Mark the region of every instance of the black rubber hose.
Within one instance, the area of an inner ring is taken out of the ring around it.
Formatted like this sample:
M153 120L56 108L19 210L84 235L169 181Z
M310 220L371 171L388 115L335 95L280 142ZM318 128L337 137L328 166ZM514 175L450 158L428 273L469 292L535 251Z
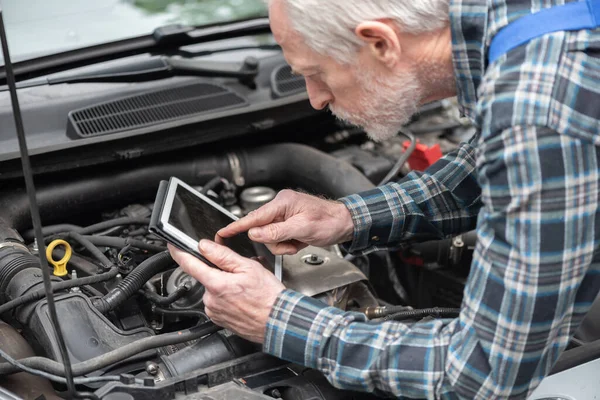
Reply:
M553 367L549 375L552 375L566 370L600 358L600 340L596 340L576 348L565 351L561 354L558 360Z
M81 226L70 224L58 224L56 225L44 226L42 229L42 235L47 236L54 235L60 233L73 231L78 232L83 228ZM28 229L30 230L25 231L22 236L27 243L34 241L34 234L33 229Z
M187 282L180 286L172 293L165 297L161 296L158 294L149 290L141 291L141 294L147 298L151 302L157 305L163 306L167 306L182 298L191 288L191 283Z
M300 188L316 194L322 194L328 197L337 198L374 188L373 183L354 167L350 164L309 146L290 143L265 146L239 152L241 166L246 182L246 186L265 185L277 184L281 187L292 188Z
M75 232L83 235L87 235L103 231L114 227L132 225L148 225L150 221L148 218L143 218L123 217L105 221L85 227L69 224L60 224L47 226L43 227L42 232L44 236L48 236L68 232ZM32 241L34 235L32 229L23 232L23 237L26 242Z
M403 311L394 313L390 312L387 316L384 317L385 320L402 321L410 319L421 319L430 316L436 318L454 318L458 317L460 313L460 309L456 308L439 308L434 308L422 309Z
M74 216L118 207L145 199L150 200L154 198L160 180L165 180L175 176L192 185L203 184L215 176L221 176L236 183L227 155L209 155L198 158L168 162L149 160L138 167L123 171L117 167L95 174L84 171L67 181L63 175L56 179L49 178L38 185L37 192L41 216L45 224L61 223L65 215ZM246 186L278 184L282 187L300 188L334 198L370 189L375 187L363 174L351 165L314 148L299 144L277 144L237 152L241 166L240 172ZM19 232L31 228L28 203L25 191L18 187L11 187L0 193L0 219Z
M88 239L82 235L78 233L74 232L68 232L68 233L57 235L62 238L68 241L70 240L76 242L87 250L96 260L100 262L101 266L108 269L114 265L93 243L91 243ZM54 239L56 239L56 236L52 237L45 238L46 243L48 244Z
M110 365L114 364L148 350L186 342L196 340L224 329L215 325L211 321L192 328L180 331L154 336L148 337L126 345L102 355L74 365L72 366L73 376L79 376L86 375ZM50 359L42 357L30 357L19 360L19 362L28 367L34 368L55 375L64 376L64 365ZM20 372L19 369L5 362L0 364L0 376Z
M382 186L388 183L398 176L398 174L402 168L414 151L417 144L417 140L413 134L413 133L405 129L403 129L398 133L404 136L410 140L410 145L405 151L399 158L391 169L378 185L378 186Z
M203 195L207 195L211 190L215 190L217 187L223 183L223 178L218 176L212 179L202 186L201 192Z
M150 223L150 219L146 218L122 217L123 218L118 218L101 222L81 229L81 230L77 232L83 235L87 235L99 232L115 227L119 226L138 225L147 225Z
M95 284L113 279L119 272L117 267L113 267L107 272L87 277L75 279L54 283L52 285L52 291L56 292L82 286ZM45 298L46 296L44 289L39 289L14 299L0 306L0 315L12 310L20 306Z
M101 270L98 265L79 255L75 253L73 253L68 263L69 267L78 271L82 273L81 277L95 275ZM65 249L61 246L57 246L53 251L53 257L55 260L59 260L63 258L65 254Z
M153 252L161 252L166 250L166 246L159 246L144 242L145 241L128 238L126 238L103 236L95 236L87 235L83 237L95 246L117 248L121 249L130 244L132 247Z
M153 307L153 311L158 314L174 316L191 317L198 318L202 320L209 320L208 316L203 312L199 310L187 309L167 309L159 307Z
M102 298L94 301L96 308L102 313L106 313L115 309L143 287L145 283L151 279L155 275L174 265L174 262L168 251L164 251L153 256L147 259L135 268L129 275L107 294Z

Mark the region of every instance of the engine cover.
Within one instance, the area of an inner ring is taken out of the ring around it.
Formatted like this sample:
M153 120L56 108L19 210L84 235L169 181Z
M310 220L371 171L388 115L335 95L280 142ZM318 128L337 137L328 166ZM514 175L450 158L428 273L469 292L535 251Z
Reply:
M81 294L69 294L55 297L57 313L61 324L62 333L72 362L74 364L99 356L133 342L153 335L152 329L140 328L128 331L122 331L116 327L92 305L90 299ZM40 301L35 308L28 321L29 333L34 336L42 349L49 357L57 360L61 359L59 349L49 316L47 301Z

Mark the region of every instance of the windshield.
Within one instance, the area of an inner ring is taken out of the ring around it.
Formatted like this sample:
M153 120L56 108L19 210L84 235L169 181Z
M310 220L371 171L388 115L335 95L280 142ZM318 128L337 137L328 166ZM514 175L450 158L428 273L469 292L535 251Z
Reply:
M199 26L208 24L264 16L268 13L263 0L1 0L11 54L13 61L20 61L55 53L128 38L150 34L157 27L176 23Z

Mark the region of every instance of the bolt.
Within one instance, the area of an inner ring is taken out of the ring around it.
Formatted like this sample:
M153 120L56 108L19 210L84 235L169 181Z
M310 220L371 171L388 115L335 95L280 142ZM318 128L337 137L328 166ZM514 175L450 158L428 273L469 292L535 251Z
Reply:
M272 390L270 395L271 395L272 399L273 398L279 399L282 398L281 392L276 388Z
M157 375L159 371L159 367L156 363L152 362L151 362L147 364L146 368L146 372L151 375L153 376Z
M305 263L311 265L320 265L324 263L324 259L319 256L316 254L309 254L311 255L305 257L304 260Z
M454 238L452 244L455 247L460 248L464 246L464 241L463 241L461 236L458 236Z
M71 279L75 280L76 279L78 278L77 271L74 269L73 268L71 275ZM79 287L75 287L71 289L72 294L73 293L77 293L81 292L81 289Z

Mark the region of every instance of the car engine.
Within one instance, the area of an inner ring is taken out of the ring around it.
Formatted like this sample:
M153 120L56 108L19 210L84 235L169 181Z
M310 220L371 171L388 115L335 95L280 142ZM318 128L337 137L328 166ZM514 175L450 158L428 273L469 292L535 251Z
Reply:
M127 157L109 164L64 168L37 174L37 197L43 222L44 248L34 240L26 191L19 179L6 179L0 197L0 353L22 363L22 367L0 361L0 398L59 399L66 395L65 368L61 361L58 334L66 344L79 397L110 400L149 399L369 399L377 395L344 391L334 388L320 372L280 360L261 352L262 348L212 324L203 310L204 287L175 264L161 239L149 232L148 226L159 181L175 176L188 183L240 218L274 199L280 189L292 188L333 199L366 190L425 168L474 134L473 128L461 120L455 103L447 101L427 106L397 137L381 143L370 141L363 132L327 117L317 132L293 141L275 140L266 133L264 141L247 142L242 139L158 153L153 157ZM457 237L405 244L399 248L362 255L348 254L343 245L325 248L309 247L295 255L283 257L282 280L285 286L340 309L363 312L373 321L399 320L408 323L425 319L457 316L476 238L474 231ZM45 256L53 269L53 290L62 332L55 332L49 314L39 262ZM592 317L581 329L570 346L575 353L597 338L598 326ZM578 364L580 357L559 365L563 370ZM24 366L39 372L35 375L21 372Z
M166 244L147 230L158 182L173 175L194 186L239 217L271 201L282 188L299 189L333 199L372 188L396 168L394 179L427 165L473 133L470 127L460 122L453 102L431 105L408 128L418 134L418 143L412 133L380 144L368 140L362 131L333 122L331 131L311 141L235 146L218 151L211 149L204 154L183 151L149 160L133 160L103 168L89 167L42 175L38 180L38 200L44 224L46 254L42 254L31 229L28 203L23 186L5 187L0 195L0 314L4 322L0 326L0 349L29 367L46 372L47 378L30 375L7 363L0 363L0 386L26 398L56 399L65 391L63 368L56 335L63 335L80 392L91 398L113 399L162 398L217 399L330 399L371 398L364 394L346 392L333 388L319 372L290 364L261 353L260 346L248 342L227 331L209 327L202 303L204 288L175 264L166 250ZM345 310L363 311L374 320L387 320L392 313L408 312L407 321L443 316L459 305L475 238L474 234L455 238L412 245L395 251L377 252L365 256L346 254L343 247L307 248L283 260L282 282L289 288ZM40 269L40 257L46 257L54 268L53 289L62 332L54 332L49 316ZM416 309L430 309L424 313L409 314ZM433 160L426 152L435 149Z

